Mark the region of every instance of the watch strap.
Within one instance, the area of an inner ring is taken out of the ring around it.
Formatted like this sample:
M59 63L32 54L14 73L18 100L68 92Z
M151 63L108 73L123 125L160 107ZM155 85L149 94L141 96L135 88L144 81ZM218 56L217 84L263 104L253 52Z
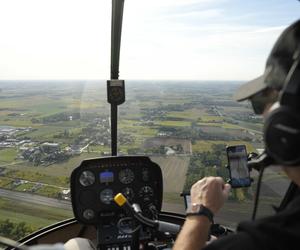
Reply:
M211 210L203 205L201 204L192 204L192 208L188 209L186 213L186 216L206 216L209 220L212 224L213 222L213 218L214 216Z

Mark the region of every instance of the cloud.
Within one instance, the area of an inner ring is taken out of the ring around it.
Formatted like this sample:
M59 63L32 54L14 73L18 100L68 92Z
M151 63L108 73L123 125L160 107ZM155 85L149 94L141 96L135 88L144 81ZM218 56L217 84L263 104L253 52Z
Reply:
M221 16L222 12L222 9L220 9L214 8L216 9L211 9L192 11L188 11L181 13L170 14L165 16L165 18L176 18L174 19L186 17L190 18L190 17L199 19L199 18L203 19L214 18L212 17L217 17Z
M279 32L283 31L284 28L286 28L286 26L282 25L278 26L270 27L262 27L252 31L250 32L255 33L265 33L272 32L276 31L274 32L281 31Z
M124 78L171 79L247 79L260 74L263 69L266 58L274 42L287 23L286 18L290 19L298 17L298 11L296 17L287 12L276 12L276 17L272 20L272 6L267 9L261 8L256 12L244 8L244 2L233 2L226 0L125 0L121 51L120 76ZM100 78L105 79L109 77L110 62L110 30L111 0L9 0L0 0L0 79L11 78ZM263 21L268 12L268 22Z
M180 7L184 6L195 5L204 5L219 4L229 0L162 0L153 0L148 2L156 8L159 7L169 7L174 8L180 6ZM129 3L129 1L136 4L137 3L141 1L139 0L128 0ZM142 3L145 4L147 3Z

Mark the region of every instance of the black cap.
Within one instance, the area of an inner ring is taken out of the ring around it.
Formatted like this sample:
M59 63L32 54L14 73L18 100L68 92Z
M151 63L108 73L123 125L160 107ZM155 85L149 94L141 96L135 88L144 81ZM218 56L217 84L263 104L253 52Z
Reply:
M300 48L300 19L285 29L276 42L267 60L264 74L261 76L251 81L246 83L240 87L234 95L233 98L238 101L242 101L250 98L254 95L262 91L267 88L271 88L281 90L285 82L288 73L294 61L293 57L296 50Z

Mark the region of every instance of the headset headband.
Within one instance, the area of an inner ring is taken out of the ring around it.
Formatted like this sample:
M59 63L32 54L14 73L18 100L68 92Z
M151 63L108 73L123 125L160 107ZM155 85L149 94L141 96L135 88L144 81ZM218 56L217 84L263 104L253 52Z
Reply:
M287 75L282 92L280 99L280 104L283 105L287 105L291 107L299 108L300 107L300 103L298 99L300 95L300 49L297 49L294 54L293 57L294 61Z

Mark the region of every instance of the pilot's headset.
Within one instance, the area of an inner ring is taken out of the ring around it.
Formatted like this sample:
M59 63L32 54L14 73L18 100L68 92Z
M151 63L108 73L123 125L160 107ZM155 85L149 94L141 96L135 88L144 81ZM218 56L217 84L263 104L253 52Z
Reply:
M274 160L276 165L295 166L300 166L300 33L298 24L298 30L296 29L285 37L282 41L278 41L278 43L285 43L283 46L289 49L293 48L294 53L290 54L289 58L284 58L283 54L277 56L287 60L292 59L293 61L290 68L287 72L285 79L283 88L280 94L279 101L274 104L271 108L271 111L266 118L264 129L264 140L267 154ZM272 67L271 65L270 71L272 71Z

